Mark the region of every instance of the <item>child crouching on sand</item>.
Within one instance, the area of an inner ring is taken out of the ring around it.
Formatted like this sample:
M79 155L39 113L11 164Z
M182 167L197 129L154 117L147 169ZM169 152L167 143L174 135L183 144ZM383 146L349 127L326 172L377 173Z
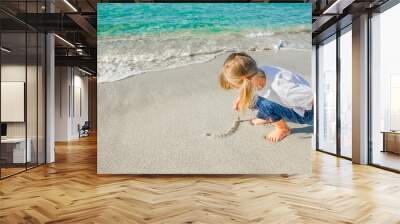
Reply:
M220 86L225 89L239 89L240 94L234 104L234 110L241 111L248 108L259 109L255 119L250 120L253 125L257 125L271 123L275 124L275 129L264 138L272 142L276 142L281 140L290 134L290 129L286 122L290 122L304 124L313 124L313 93L307 81L298 75L282 68L270 66L258 67L254 59L244 53L233 53L228 56L224 64L223 69L219 76Z

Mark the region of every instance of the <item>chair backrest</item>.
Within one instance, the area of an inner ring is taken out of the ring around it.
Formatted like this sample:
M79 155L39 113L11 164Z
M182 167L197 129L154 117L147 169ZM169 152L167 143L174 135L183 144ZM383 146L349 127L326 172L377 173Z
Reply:
M82 128L88 128L86 129L90 128L90 124L89 121L85 121L84 126L83 124Z

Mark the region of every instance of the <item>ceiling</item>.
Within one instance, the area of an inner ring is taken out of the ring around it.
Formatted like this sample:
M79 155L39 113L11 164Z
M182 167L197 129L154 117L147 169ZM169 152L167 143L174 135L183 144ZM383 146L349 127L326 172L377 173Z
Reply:
M337 29L340 29L350 24L351 24L353 18L358 16L364 13L373 12L377 8L390 0L311 0L313 7L312 30L313 44L319 43L321 40L325 39L335 33Z
M61 65L78 66L89 71L93 74L96 74L97 43L96 45L97 21L97 0L46 0L29 0L0 0L0 20L2 33L2 46L6 46L13 51L7 54L10 61L13 58L23 58L26 54L28 59L36 56L37 46L36 41L30 40L38 33L49 32L57 34L55 42L56 65ZM25 32L28 32L27 39L28 45L25 44ZM36 33L30 36L29 32Z

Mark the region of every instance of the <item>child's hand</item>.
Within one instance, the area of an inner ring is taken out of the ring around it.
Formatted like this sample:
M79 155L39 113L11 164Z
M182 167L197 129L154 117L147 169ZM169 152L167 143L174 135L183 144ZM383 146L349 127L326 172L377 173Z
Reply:
M234 101L233 108L235 111L239 111L239 103L240 99L238 96L237 99Z

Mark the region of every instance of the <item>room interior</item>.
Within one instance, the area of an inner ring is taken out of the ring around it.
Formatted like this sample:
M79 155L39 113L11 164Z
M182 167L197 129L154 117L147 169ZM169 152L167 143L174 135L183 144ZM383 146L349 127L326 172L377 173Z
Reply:
M214 176L200 175L97 175L97 153L96 6L96 2L134 2L130 1L62 0L58 1L40 0L2 0L0 4L0 75L1 125L0 170L0 223L88 222L109 223L115 222L158 223L249 223L253 222L308 223L399 223L400 193L400 156L399 151L400 107L396 97L400 90L398 54L400 48L399 33L396 29L400 13L400 4L395 0L370 0L366 1L340 0L296 1L313 3L313 39L312 78L317 100L315 105L317 109L312 152L312 172L311 176L263 175L218 175ZM89 124L89 137L79 137L86 120Z
M398 133L399 135L398 104L395 96L398 91L398 66L393 56L398 49L398 45L395 41L398 34L393 29L394 24L398 19L400 7L394 3L381 1L372 3L358 2L349 3L337 1L323 13L318 16L314 17L313 29L314 59L316 82L316 94L319 101L317 105L318 111L317 116L316 149L327 153L359 163L360 153L355 151L352 145L361 136L353 136L355 128L362 129L365 145L360 145L365 148L364 163L394 171L399 170L400 156L398 152L399 144ZM337 7L344 12L338 18L328 14L331 9ZM359 71L358 64L365 64L365 78L354 76ZM364 91L361 97L357 98L354 91ZM361 122L360 128L352 126L353 122ZM362 108L362 115L352 109L360 110ZM367 8L364 16L362 8ZM366 38L358 39L360 34ZM357 63L355 64L355 57L359 57ZM330 22L324 21L330 18ZM357 49L365 49L358 52ZM359 121L360 116L363 121Z
M60 30L58 19L54 18L57 23L45 23L46 19L41 17L51 10L55 16L61 10L72 10L66 3L45 1L2 1L0 5L1 32L0 36L1 50L1 71L0 75L1 85L1 118L2 140L0 153L1 157L0 178L5 178L47 163L54 162L54 150L46 150L54 147L54 141L68 141L82 137L81 133L88 133L81 128L93 123L91 129L95 130L95 122L89 122L89 117L93 120L95 109L95 104L89 104L89 99L94 103L96 98L94 70L89 60L93 60L89 54L93 50L83 38L78 31L74 32L73 29L82 29L79 25L75 25L71 28L61 27L69 31L67 33L53 36L49 46L49 38L45 33L54 30ZM49 74L54 72L58 74L54 79L54 84L49 86ZM74 46L68 41L64 35L74 37ZM84 3L83 6L92 11L90 4ZM48 90L52 85L54 89L51 97ZM55 126L52 130L48 128L50 122ZM49 105L54 105L53 109L49 112ZM75 24L70 18L67 22ZM48 121L53 115L55 120ZM72 57L74 61L71 66ZM93 42L93 38L88 40ZM55 61L52 57L57 57ZM74 66L77 62L79 66Z
M44 35L30 30L23 33L18 32L2 33L1 38L2 45L7 46L8 51L2 51L1 64L1 123L2 127L1 144L1 169L2 177L8 176L37 166L45 162L44 136L45 118L44 111L45 105L44 101L45 93L45 81L43 69L45 61L43 57L44 47Z

